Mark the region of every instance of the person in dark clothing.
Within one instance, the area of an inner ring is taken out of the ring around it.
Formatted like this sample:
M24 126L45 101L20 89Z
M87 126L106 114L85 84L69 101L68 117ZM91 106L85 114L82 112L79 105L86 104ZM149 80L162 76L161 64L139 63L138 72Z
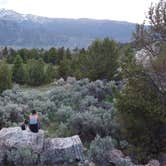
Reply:
M39 124L38 115L36 111L34 110L32 110L31 115L29 117L29 127L32 132L37 133L39 130Z

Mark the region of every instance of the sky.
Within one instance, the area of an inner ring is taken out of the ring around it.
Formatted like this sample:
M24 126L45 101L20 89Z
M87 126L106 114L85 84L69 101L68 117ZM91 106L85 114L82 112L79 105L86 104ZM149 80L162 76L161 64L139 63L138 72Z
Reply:
M60 18L85 18L104 19L115 20L132 22L137 23L142 23L145 18L146 15L149 7L150 7L151 2L157 2L160 0L0 0L0 8L2 8L11 9L24 14L32 14L42 16Z

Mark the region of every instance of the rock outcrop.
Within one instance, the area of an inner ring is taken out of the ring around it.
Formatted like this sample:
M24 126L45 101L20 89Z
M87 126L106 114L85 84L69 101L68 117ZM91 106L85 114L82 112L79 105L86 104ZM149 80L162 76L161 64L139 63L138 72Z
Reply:
M83 153L83 147L80 139L78 135L74 136L65 138L45 138L44 136L44 132L45 131L41 130L37 133L33 133L28 130L24 130L24 131L19 127L15 127L11 128L4 128L0 130L0 166L16 166L14 165L21 166L58 166L66 164L66 165L70 165L70 163L79 162L83 161L84 158Z

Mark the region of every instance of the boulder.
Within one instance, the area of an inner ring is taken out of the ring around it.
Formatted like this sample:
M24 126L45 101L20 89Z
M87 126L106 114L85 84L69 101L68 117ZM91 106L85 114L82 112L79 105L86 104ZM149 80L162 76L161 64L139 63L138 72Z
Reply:
M0 130L0 164L1 166L5 166L26 165L24 166L33 165L37 165L40 158L40 152L41 154L43 150L44 140L44 132L42 131L36 134L37 133L33 133L28 130L26 130L22 131L20 127L16 127L12 128L4 128Z
M125 157L126 156L122 153L123 152L117 149L113 149L110 153L110 162L111 164L116 166L116 165L120 166L121 165L134 166L136 165L132 163L130 157L129 156Z
M0 130L0 166L16 166L14 165L20 166L24 165L25 166L30 166L28 165L35 166L61 166L65 163L81 162L84 160L83 151L83 147L80 139L77 135L72 137L62 138L45 138L44 136L44 132L45 131L41 130L37 133L33 133L28 129L23 131L20 127L15 127L11 128L4 128Z
M41 156L42 163L44 163L44 165L53 165L56 163L61 164L65 161L66 162L72 163L73 162L78 162L83 161L83 147L80 139L78 135L70 137L64 138L49 138L45 140L43 152Z
M0 145L1 149L2 147L9 148L7 149L13 148L17 149L24 148L28 147L29 148L33 151L40 153L41 153L43 149L44 139L44 133L41 129L37 134L35 133L30 132L30 130L21 130L21 128L19 127L15 127L13 128L4 128L0 130Z

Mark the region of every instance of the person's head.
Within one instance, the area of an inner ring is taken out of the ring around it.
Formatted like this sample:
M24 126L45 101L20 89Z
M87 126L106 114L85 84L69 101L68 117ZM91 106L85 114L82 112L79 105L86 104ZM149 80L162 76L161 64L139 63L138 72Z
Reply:
M32 115L33 115L37 114L36 110L33 110L31 111Z

